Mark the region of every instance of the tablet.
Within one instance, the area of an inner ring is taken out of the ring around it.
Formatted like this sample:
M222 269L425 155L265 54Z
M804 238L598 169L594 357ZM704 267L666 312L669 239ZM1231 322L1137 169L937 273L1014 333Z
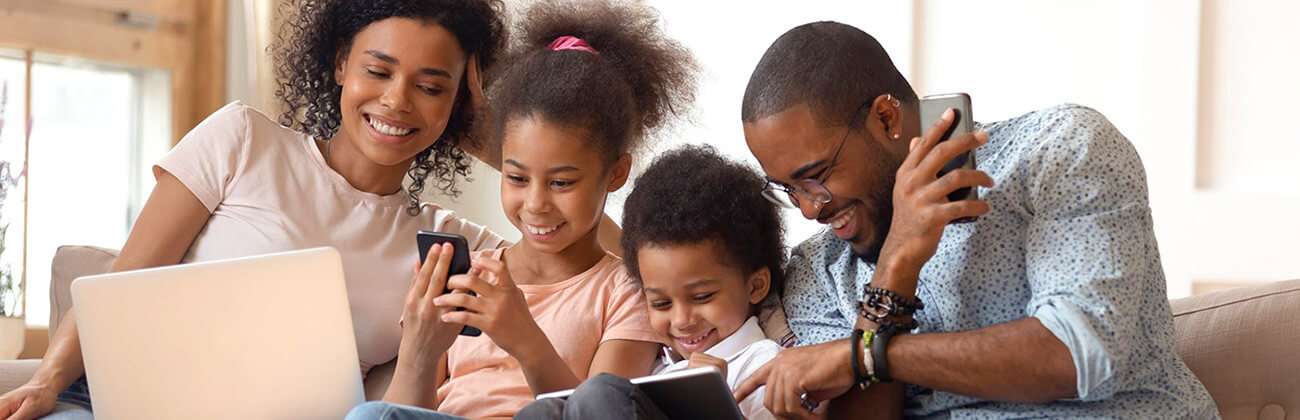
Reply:
M740 420L744 419L729 387L719 371L715 367L707 366L678 371L670 373L633 378L629 381L636 385L653 400L660 410L669 418L699 418ZM537 395L537 399L550 398L566 398L574 392L570 389Z

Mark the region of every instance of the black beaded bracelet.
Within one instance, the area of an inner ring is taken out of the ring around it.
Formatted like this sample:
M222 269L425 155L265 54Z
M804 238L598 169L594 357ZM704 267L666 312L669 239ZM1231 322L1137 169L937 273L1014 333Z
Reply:
M860 315L864 318L882 327L888 325L900 330L909 331L916 329L920 325L919 322L914 319L908 319L903 322L896 321L893 319L863 310L861 310Z
M919 310L924 309L924 303L918 298L907 298L891 290L871 286L867 286L864 291L864 300L861 306L864 308L870 307L880 309L889 313L889 315L910 315Z
M889 342L896 332L898 327L893 325L883 325L876 332L872 342L871 352L874 366L873 375L877 381L885 383L892 382L892 378L889 372L886 350Z

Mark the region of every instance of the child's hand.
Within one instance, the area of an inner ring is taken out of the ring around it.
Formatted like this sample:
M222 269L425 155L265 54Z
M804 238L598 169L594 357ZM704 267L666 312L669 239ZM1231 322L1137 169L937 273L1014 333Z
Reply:
M448 310L434 305L435 299L443 294L447 281L447 274L453 252L452 246L433 245L429 251L426 260L417 267L416 274L406 300L401 324L402 336L399 346L399 367L416 377L433 376L438 359L453 343L462 327L458 325L448 325L439 317Z
M489 336L495 344L513 356L537 343L537 339L545 340L545 336L535 322L522 292L513 282L504 261L490 258L480 258L473 261L471 270L465 275L452 276L448 283L451 288L474 291L475 295L457 293L442 296L434 300L435 305L446 308L463 308L464 310L449 312L442 315L443 321L476 327Z
M712 366L719 370L725 382L727 377L727 362L723 359L718 358L704 353L705 352L695 352L689 357L688 368L692 368L708 366Z

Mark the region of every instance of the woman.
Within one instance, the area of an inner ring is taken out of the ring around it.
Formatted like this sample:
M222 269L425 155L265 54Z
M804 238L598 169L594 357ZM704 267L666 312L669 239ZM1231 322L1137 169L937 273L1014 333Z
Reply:
M238 102L225 106L196 127L154 169L157 183L112 269L116 271L268 253L329 245L342 253L362 372L395 358L401 333L398 321L416 257L414 234L418 229L433 229L465 235L476 250L503 246L503 239L432 204L421 205L418 198L430 177L439 189L454 194L457 177L467 175L470 161L465 152L480 150L471 132L482 102L478 66L492 66L505 40L498 0L287 0L280 7L287 15L273 51L277 59L278 96L287 107L279 123ZM35 376L24 386L0 397L0 418L29 419L50 413L59 418L91 418L90 406L74 313L70 310Z

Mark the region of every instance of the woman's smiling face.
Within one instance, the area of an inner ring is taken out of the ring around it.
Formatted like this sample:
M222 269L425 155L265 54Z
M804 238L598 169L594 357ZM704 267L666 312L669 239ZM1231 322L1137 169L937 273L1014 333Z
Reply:
M406 166L418 154L439 140L447 126L460 94L467 58L454 35L441 25L408 18L393 17L372 23L357 34L335 71L335 79L342 87L340 103L341 121L340 133L371 162L381 166Z

